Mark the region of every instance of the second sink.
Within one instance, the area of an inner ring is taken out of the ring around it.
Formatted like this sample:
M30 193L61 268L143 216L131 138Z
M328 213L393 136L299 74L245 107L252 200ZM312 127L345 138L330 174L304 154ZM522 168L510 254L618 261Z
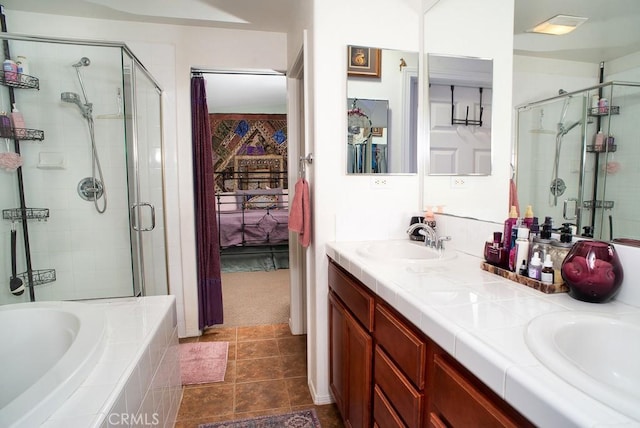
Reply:
M532 320L527 327L525 340L532 353L548 368L562 378L594 398L630 417L640 420L640 324L637 319L625 319L623 315L616 317L590 312L561 312L542 315Z

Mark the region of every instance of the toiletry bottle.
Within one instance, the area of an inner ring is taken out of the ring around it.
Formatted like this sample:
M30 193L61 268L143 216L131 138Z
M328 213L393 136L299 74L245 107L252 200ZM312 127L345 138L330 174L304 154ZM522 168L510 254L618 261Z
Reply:
M604 98L600 98L598 105L599 109L599 114L607 114L609 111L609 106L608 99L603 97Z
M21 112L16 108L16 104L14 102L13 109L11 115L11 121L14 132L17 136L25 132L24 129L26 128L23 116Z
M518 230L520 227L524 227L523 224L523 220L520 218L518 218L515 224L512 229L511 238L510 242L511 248L515 248L515 243L517 239L518 235Z
M432 210L430 209L429 208L425 214L424 222L435 230L436 228L436 222L434 214Z
M570 224L566 222L560 230L560 240L552 240L551 245L550 252L554 273L554 280L556 284L562 284L564 281L561 275L561 269L563 262L573 245Z
M603 133L601 130L595 135L594 140L594 151L596 152L600 152L604 151L605 138Z
M553 265L550 254L546 254L545 258L541 272L540 277L541 282L548 284L554 284L554 272Z
M532 223L530 227L530 240L536 237L540 237L540 227L538 217L533 216L533 220Z
M410 235L410 240L419 241L423 241L425 240L425 236L419 233L420 229L415 229ZM412 216L410 220L410 226L417 223L423 223L424 221L424 217L422 216Z
M609 135L605 140L605 150L608 151L615 151L615 138L613 135L609 134Z
M542 229L540 233L540 238L549 240L552 238L552 234L553 222L551 217L547 216L543 224Z
M504 249L502 245L502 232L493 232L493 241L488 241L485 243L484 256L486 261L491 264L497 266L504 268L508 268L507 252Z
M517 272L519 275L523 276L527 276L528 271L527 266L525 261L522 261L522 263L519 268Z
M0 112L0 137L5 138L12 138L11 120L8 115L4 112Z
M599 96L596 94L594 94L593 96L592 94L591 109L590 113L593 114L597 114L599 110Z
M522 265L523 261L526 266L528 257L529 243L528 235L530 230L524 227L520 227L518 230L518 237L515 245L512 250L515 255L512 266L511 270L515 271L517 267Z
M561 229L560 230L560 242L567 243L571 243L572 241L572 236L574 233L575 227L576 226L570 223L563 223L563 225Z
M529 264L528 269L528 276L533 279L540 280L541 278L542 262L538 252L535 252Z
M29 71L27 59L25 56L17 56L16 59L17 68L17 72L20 74L28 75Z
M18 76L17 75L17 65L14 61L10 59L6 59L5 61L4 59L3 65L4 77L5 81L16 81Z
M523 224L526 227L530 229L533 223L533 219L534 217L532 207L531 205L527 205L527 207L524 215Z
M508 219L504 223L504 231L503 233L504 245L503 245L506 251L509 252L511 248L511 242L512 230L515 225L517 221L518 213L517 215L517 210L515 206L511 206L511 207Z

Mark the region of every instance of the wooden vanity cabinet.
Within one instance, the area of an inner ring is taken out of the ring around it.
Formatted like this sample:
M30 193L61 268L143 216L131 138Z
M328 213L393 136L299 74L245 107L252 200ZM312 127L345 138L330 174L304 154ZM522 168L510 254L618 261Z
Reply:
M385 302L370 291L355 278L330 259L328 279L329 285L330 387L346 427L410 428L429 427L433 428L500 427L532 427L533 425L459 363Z
M329 264L329 309L330 387L346 427L362 428L371 427L372 371L373 340L371 334L373 322L374 296L333 262Z
M432 391L428 418L430 427L434 428L451 427L465 427L474 426L491 428L496 427L502 427L521 428L534 426L500 397L491 390L446 352L434 345L434 350L430 366L430 391Z
M424 425L422 420L425 406L425 369L427 365L427 342L423 335L417 331L392 309L382 302L377 302L375 310L374 323L374 340L375 344L374 359L374 386L391 406L391 412L404 423L400 426L412 428L418 428ZM377 406L381 404L374 399L374 421L377 422Z

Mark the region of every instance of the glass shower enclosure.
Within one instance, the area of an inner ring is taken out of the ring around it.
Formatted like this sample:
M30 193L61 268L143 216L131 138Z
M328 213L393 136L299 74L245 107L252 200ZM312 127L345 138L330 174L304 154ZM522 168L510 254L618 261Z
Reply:
M640 221L637 214L640 209L640 200L636 196L640 188L640 171L637 166L640 159L640 144L638 144L636 119L640 113L640 83L633 82L612 81L569 93L562 91L558 96L517 107L517 136L514 164L517 175L518 198L522 207L531 204L541 223L546 215L553 218L555 229L566 223L576 226L578 235L609 241L622 238L640 239Z
M4 52L4 71L0 78L0 110L9 118L14 107L23 115L24 124L18 118L8 127L0 127L0 208L3 212L0 227L0 304L39 300L78 300L168 294L164 214L161 88L128 47L122 43L53 39L1 33ZM11 60L19 65L20 69L13 69ZM20 281L25 288L21 294Z

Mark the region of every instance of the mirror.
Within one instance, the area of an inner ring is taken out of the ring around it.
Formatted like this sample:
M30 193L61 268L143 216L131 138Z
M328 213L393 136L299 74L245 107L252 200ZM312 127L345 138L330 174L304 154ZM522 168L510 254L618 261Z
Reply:
M533 205L535 216L552 216L556 228L565 222L576 224L579 234L585 234L585 227L590 227L588 234L597 239L639 244L640 234L637 218L640 202L632 183L637 183L639 177L637 165L640 157L636 122L640 108L640 65L639 45L630 41L639 41L637 19L640 14L640 3L622 4L615 2L590 2L590 8L584 8L585 2L560 0L543 5L524 0L516 0L514 14L513 103L516 108L512 163L515 167L515 178L520 209L529 204ZM565 36L540 37L527 31L532 26L558 13L590 18L575 31ZM607 99L608 107L594 115L595 99ZM597 141L598 130L605 135L605 146ZM618 83L598 88L599 80Z
M493 61L489 59L430 54L428 55L429 105L430 118L429 125L429 175L491 175L491 114L493 71Z
M347 174L411 174L417 172L417 118L418 96L418 53L405 51L356 46L348 46L347 89Z

